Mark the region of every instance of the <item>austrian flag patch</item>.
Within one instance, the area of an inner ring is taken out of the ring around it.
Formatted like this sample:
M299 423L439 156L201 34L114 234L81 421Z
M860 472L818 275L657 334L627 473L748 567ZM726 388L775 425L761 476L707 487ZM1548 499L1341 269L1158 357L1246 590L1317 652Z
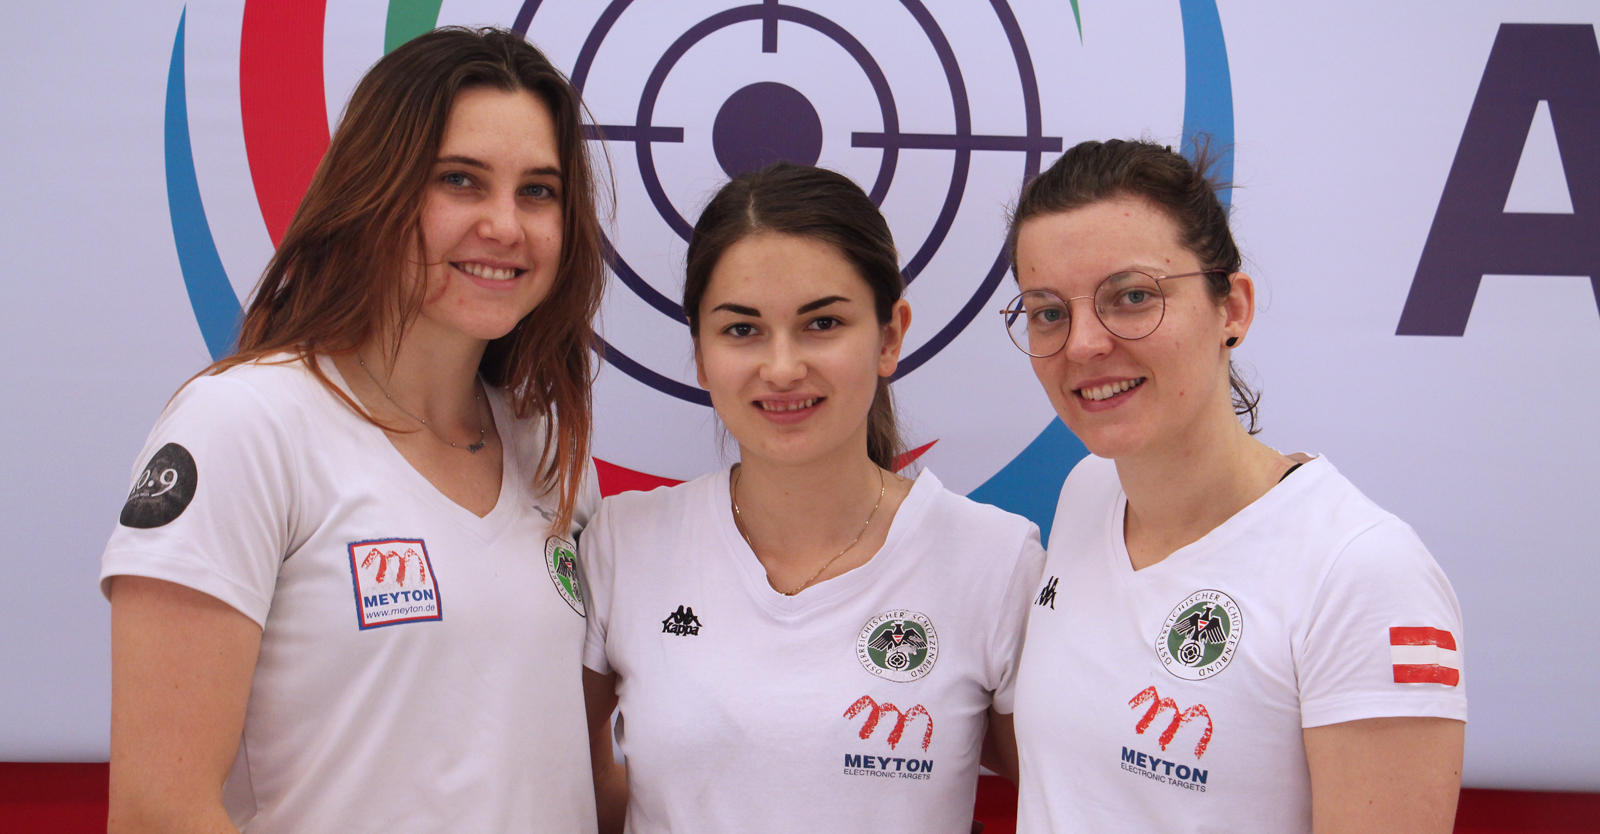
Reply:
M1430 627L1392 627L1389 629L1394 681L1398 683L1434 683L1457 687L1460 681L1461 659L1454 636L1451 632Z

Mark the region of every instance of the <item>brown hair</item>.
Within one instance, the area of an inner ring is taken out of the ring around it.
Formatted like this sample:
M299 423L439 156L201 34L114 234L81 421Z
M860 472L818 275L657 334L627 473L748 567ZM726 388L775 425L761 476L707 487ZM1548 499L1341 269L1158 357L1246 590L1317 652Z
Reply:
M380 336L386 321L400 322L386 348L392 354L420 309L426 287L420 281L408 292L400 279L409 265L425 261L420 216L426 189L455 99L463 89L484 88L531 92L551 111L561 164L563 233L559 267L550 294L506 335L490 342L479 365L483 379L509 393L517 418L545 415L544 446L534 485L559 491L558 530L570 523L586 466L592 417L590 347L603 284L603 266L591 168L582 131L582 104L566 78L527 40L509 30L448 27L419 36L380 59L360 81L308 189L263 276L242 323L237 352L209 367L210 374L286 351L305 363L313 375L366 419L378 422L324 376L313 355L347 353Z
M683 307L692 334L698 339L701 303L716 265L728 248L749 235L766 232L809 238L834 246L853 266L872 291L878 323L889 324L895 303L901 299L905 285L889 225L864 191L847 176L820 168L779 162L760 170L740 175L723 186L703 210L697 222L688 248ZM902 447L888 379L880 377L868 418L867 455L879 466L892 471Z
M1085 141L1071 148L1048 169L1027 183L1011 213L1006 247L1015 273L1017 236L1023 223L1036 216L1060 213L1123 196L1143 198L1168 215L1178 227L1181 245L1197 257L1203 269L1226 271L1206 276L1207 286L1214 301L1219 304L1231 293L1231 274L1239 271L1243 261L1229 228L1228 213L1216 193L1227 186L1211 179L1209 173L1217 158L1203 142L1197 146L1194 163L1168 147L1147 142L1112 139L1108 141ZM1259 393L1248 387L1230 361L1229 378L1235 415L1248 418L1248 432L1257 434Z

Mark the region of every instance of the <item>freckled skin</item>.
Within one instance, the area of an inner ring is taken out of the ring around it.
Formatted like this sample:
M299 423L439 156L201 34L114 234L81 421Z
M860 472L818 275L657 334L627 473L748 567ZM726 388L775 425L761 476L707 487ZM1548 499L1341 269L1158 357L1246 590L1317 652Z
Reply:
M427 281L422 310L413 328L490 341L506 334L550 293L559 264L563 217L559 154L552 117L547 108L533 93L479 88L458 93L423 201L421 220L426 265L408 278ZM524 270L511 280L498 282L475 278L457 267L464 263Z
M1071 302L1072 329L1065 349L1053 356L1031 360L1037 376L1062 419L1096 456L1116 458L1146 452L1189 435L1228 402L1228 351L1221 346L1231 331L1227 313L1210 298L1203 275L1163 281L1167 310L1157 331L1142 339L1128 340L1112 336L1100 323L1087 299ZM1162 275L1193 272L1203 268L1199 260L1179 243L1177 226L1169 217L1142 199L1122 197L1066 212L1031 218L1019 230L1017 253L1021 290L1050 290L1065 298L1089 296L1108 275L1131 269ZM1084 381L1144 379L1112 409L1095 411L1077 392Z

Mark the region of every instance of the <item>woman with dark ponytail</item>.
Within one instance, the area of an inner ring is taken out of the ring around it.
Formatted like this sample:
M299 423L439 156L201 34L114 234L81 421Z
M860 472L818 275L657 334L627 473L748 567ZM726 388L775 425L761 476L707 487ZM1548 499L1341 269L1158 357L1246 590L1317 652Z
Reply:
M1037 528L1026 520L951 493L927 470L913 480L897 475L900 446L889 385L911 317L888 224L864 192L846 177L821 169L781 163L730 181L703 210L690 243L683 305L694 341L698 378L739 449L739 463L678 487L608 498L583 538L590 597L585 679L603 830L619 828L624 805L629 832L811 832L851 830L959 834L969 832L980 752L991 715L1010 717L1009 693L1028 597L1043 559ZM605 724L621 696L615 732L628 763L614 768Z

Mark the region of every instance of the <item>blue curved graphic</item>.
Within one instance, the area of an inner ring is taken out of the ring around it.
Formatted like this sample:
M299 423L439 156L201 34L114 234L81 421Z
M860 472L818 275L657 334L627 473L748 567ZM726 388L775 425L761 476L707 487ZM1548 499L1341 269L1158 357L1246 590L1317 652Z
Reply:
M1230 71L1220 17L1215 0L1180 0L1185 47L1186 86L1182 146L1190 156L1207 140L1217 157L1214 177L1227 184L1232 181L1233 163L1234 121ZM1226 207L1231 204L1231 189L1223 189L1218 196Z
M1182 148L1190 156L1206 142L1217 156L1214 176L1224 183L1232 181L1234 126L1230 71L1220 18L1215 0L1180 0L1185 50L1185 97ZM1014 459L968 496L973 498L1025 516L1039 525L1044 541L1048 542L1060 488L1071 468L1088 454L1086 447L1056 418ZM1224 189L1219 195L1225 206L1230 204L1230 190Z
M186 11L181 14L171 60L165 105L164 144L168 199L175 244L185 285L204 340L213 361L233 352L243 311L229 281L217 250L203 206L195 170L187 116L184 55Z

